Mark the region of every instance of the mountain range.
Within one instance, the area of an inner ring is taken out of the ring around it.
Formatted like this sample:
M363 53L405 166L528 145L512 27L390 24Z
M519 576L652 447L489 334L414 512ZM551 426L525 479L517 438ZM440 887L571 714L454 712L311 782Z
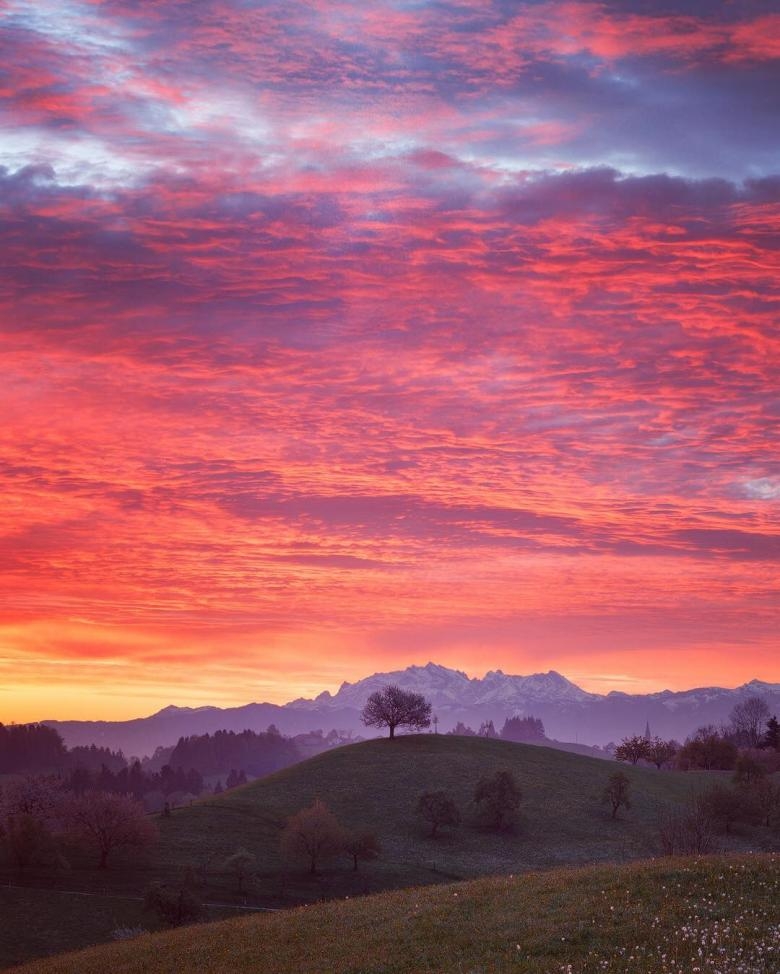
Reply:
M313 699L300 698L283 705L256 703L225 709L209 706L194 708L170 706L150 716L123 721L42 721L58 730L68 746L93 743L123 750L126 755L149 755L159 746L173 745L181 736L210 733L219 730L265 730L272 722L283 734L298 734L318 729L367 734L359 714L370 693L391 683L424 694L432 703L439 730L445 732L461 721L476 728L484 721L492 720L499 732L505 718L515 715L541 717L549 738L599 746L634 733L643 733L649 723L652 734L682 740L702 724L724 724L735 704L752 695L763 697L772 713L780 714L780 684L753 680L736 688L709 687L680 691L664 691L641 695L613 691L605 695L587 692L555 671L522 676L491 669L483 678L470 678L466 673L431 662L423 666L411 666L403 670L375 674L354 683L344 682L335 694L325 691Z

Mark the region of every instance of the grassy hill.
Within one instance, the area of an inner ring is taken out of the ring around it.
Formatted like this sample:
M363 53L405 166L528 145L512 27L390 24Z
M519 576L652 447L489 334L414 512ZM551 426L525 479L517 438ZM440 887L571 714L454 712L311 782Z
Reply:
M701 971L713 974L777 974L780 951L780 859L768 855L760 857L668 860L618 866L560 870L517 877L501 877L306 907L274 915L246 918L159 934L34 963L19 970L19 974L174 974L185 971L233 974L445 974L594 974L598 972L660 974Z
M180 882L186 872L199 883L198 894L210 903L277 907L474 877L567 865L629 860L653 855L656 850L656 817L659 804L684 802L694 791L712 783L713 775L665 772L621 766L632 782L632 809L613 822L599 798L608 775L620 766L543 747L476 738L421 735L365 742L329 752L231 792L174 811L170 818L159 818L160 842L149 854L116 856L107 872L94 869L94 857L71 855L72 868L64 873L31 872L25 883L48 889L20 891L0 887L0 908L13 933L0 940L0 965L108 939L115 927L154 925L141 909L140 894L153 879ZM376 832L384 849L379 860L361 865L356 874L345 857L324 863L320 875L309 877L305 865L286 862L279 853L279 835L285 819L317 798L327 803L346 827ZM523 792L521 822L515 833L497 834L476 829L471 801L478 778L501 768L513 771ZM438 789L449 791L461 809L463 825L432 840L414 810L420 792ZM243 846L256 856L256 872L246 899L237 893L235 879L223 870L224 859ZM731 836L727 848L738 851L757 847L756 836L748 831ZM1 879L15 881L7 871ZM66 891L91 894L76 897Z
M160 864L170 870L189 862L201 864L208 855L215 863L243 845L257 856L259 873L267 879L291 872L277 847L280 828L289 816L318 798L327 803L343 824L352 829L375 831L382 841L383 856L365 868L362 883L372 889L434 881L442 877L463 878L566 864L622 860L650 855L655 851L655 826L659 803L681 803L702 786L703 776L623 767L632 782L632 809L613 822L600 800L604 784L617 765L548 748L477 738L420 735L360 743L327 753L219 797L192 805L161 822L162 839L158 853ZM521 821L514 833L494 834L474 828L473 791L480 776L505 768L514 773L523 793ZM463 825L432 840L415 814L416 799L423 791L439 789L450 792L462 811ZM316 884L334 884L336 896L355 891L339 882L345 868L329 866Z

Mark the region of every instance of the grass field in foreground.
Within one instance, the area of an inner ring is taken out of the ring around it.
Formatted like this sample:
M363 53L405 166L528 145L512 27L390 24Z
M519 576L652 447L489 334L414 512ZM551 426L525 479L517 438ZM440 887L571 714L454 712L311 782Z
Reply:
M157 934L27 965L18 974L177 974L191 970L204 974L485 974L625 974L776 974L780 967L780 859L773 855L746 857L713 857L700 860L670 860L558 870L516 877L505 876L316 905L283 912Z

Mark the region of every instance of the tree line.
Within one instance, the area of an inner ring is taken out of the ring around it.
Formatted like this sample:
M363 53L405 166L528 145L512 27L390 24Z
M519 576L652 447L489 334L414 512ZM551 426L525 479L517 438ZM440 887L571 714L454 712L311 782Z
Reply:
M667 765L680 770L732 770L736 767L740 754L747 750L763 751L768 754L780 752L780 725L775 715L771 716L766 702L759 697L750 696L733 707L727 723L719 728L713 725L700 726L681 746L677 741L639 735L624 738L615 749L615 759L636 765L641 761L653 764L659 769Z

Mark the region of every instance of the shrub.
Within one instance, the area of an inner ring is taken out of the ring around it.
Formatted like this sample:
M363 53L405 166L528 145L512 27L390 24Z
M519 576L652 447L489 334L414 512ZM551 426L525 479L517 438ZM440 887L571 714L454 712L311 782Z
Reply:
M731 830L732 825L744 815L745 805L742 795L735 789L721 784L717 784L701 796L701 800L713 823L728 834Z
M147 889L144 898L144 909L154 913L164 922L171 926L176 927L197 921L203 916L204 910L203 905L194 892L184 886L177 888L161 883L155 883Z
M520 806L521 792L513 775L508 770L502 770L489 777L482 777L475 790L474 801L478 808L479 819L485 826L499 831L513 827L516 822L516 814Z
M457 826L460 822L460 813L452 798L445 792L440 790L435 792L427 792L420 795L417 804L417 812L425 821L431 825L431 837L435 837L438 828L442 826Z
M738 754L737 747L730 741L725 738L712 726L706 726L698 729L686 742L677 755L678 766L686 770L691 769L714 770L732 770L735 766Z
M245 891L245 883L251 874L252 870L256 864L256 857L246 849L242 847L226 859L224 863L224 867L225 871L230 873L236 878L238 891L242 895Z
M622 806L629 810L631 806L630 795L630 780L623 772L619 771L612 774L609 778L602 795L602 803L611 805L612 810L611 819L616 819L618 810Z
M658 818L658 836L662 852L667 855L703 855L715 851L715 830L711 815L705 803L698 797L692 800L688 806L683 808L671 807L661 809Z

